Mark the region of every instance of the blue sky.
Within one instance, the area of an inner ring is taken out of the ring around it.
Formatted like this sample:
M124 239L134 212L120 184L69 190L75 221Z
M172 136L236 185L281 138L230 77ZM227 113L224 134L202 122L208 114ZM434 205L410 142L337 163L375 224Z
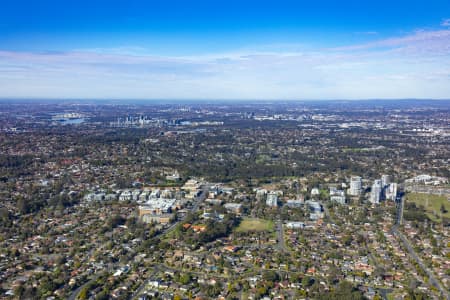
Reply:
M3 0L0 11L0 97L73 98L112 98L265 99L337 99L396 98L450 98L450 1L236 1L170 1L84 1L44 1Z

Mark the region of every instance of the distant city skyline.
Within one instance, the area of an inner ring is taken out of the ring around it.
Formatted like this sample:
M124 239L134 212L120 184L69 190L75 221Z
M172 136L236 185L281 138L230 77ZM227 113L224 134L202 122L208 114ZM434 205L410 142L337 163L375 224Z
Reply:
M78 1L69 3L58 1L5 1L0 12L0 98L21 98L190 99L267 99L271 100L376 99L416 98L450 99L450 1L378 1L374 3L362 3L358 1L314 1L314 3L298 1L230 1L223 2L203 1Z

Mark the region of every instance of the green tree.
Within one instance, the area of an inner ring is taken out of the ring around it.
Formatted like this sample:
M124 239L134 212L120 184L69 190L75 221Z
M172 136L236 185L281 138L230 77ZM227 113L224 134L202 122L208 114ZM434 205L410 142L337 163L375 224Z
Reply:
M271 270L266 272L263 275L263 279L269 282L273 282L272 283L279 281L279 276L277 272Z
M88 297L88 288L86 287L82 289L81 290L77 297L78 300L86 300Z
M180 276L180 283L185 285L191 282L192 278L190 274L189 273L185 273Z
M173 299L176 300L182 300L182 297L180 295L176 294L175 294Z
M309 287L314 283L314 279L308 276L304 276L302 280L302 287L305 288Z

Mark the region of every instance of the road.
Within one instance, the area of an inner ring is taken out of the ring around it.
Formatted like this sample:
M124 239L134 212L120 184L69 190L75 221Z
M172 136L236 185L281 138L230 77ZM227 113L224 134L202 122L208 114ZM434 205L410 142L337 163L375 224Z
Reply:
M397 202L397 210L396 221L396 225L402 225L403 221L403 217L404 203L404 197L402 196L400 200L400 201Z
M392 227L392 233L396 236L400 238L400 239L411 256L418 264L421 268L427 275L429 279L429 283L436 287L440 291L442 296L449 300L450 300L450 294L446 289L442 287L441 283L436 279L432 271L428 269L420 258L417 254L407 238L398 230L398 225L402 224L404 205L404 198L402 197L398 203L397 212L396 224Z
M89 283L93 282L98 279L102 272L97 272L99 273L94 274L94 276L88 281L83 284L74 291L72 293L67 299L70 300L76 300L78 296L82 289L88 285ZM107 267L106 271L110 272L118 267L120 265L117 263L115 264L111 264Z
M149 279L147 279L144 283L140 285L138 289L135 291L134 292L130 299L133 299L139 296L139 295L145 287L148 282ZM153 270L152 275L154 275L161 271L161 266L159 265L155 265L157 266L154 266L152 270ZM151 279L151 276L150 277Z
M409 241L398 229L396 225L392 227L392 233L400 239L404 245L410 255L417 263L423 271L427 274L428 278L428 283L432 285L438 289L443 297L448 300L450 300L450 295L449 293L441 284L435 277L432 271L428 269L412 247Z
M278 220L276 227L277 234L278 246L279 251L283 252L287 252L283 232L283 222L280 214Z
M95 281L100 275L100 273L98 273L94 275L94 277L89 280L79 287L74 291L72 293L68 298L68 300L76 300L78 296L82 289L88 285L91 282Z

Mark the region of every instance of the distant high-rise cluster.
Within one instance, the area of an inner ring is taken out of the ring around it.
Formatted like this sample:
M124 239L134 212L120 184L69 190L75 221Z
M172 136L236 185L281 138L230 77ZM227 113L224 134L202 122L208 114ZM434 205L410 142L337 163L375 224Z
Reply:
M370 199L369 197L370 202L374 204L378 204L381 200L390 200L395 201L397 196L397 183L391 183L391 179L390 175L382 175L381 179L376 179L372 185L371 190Z

